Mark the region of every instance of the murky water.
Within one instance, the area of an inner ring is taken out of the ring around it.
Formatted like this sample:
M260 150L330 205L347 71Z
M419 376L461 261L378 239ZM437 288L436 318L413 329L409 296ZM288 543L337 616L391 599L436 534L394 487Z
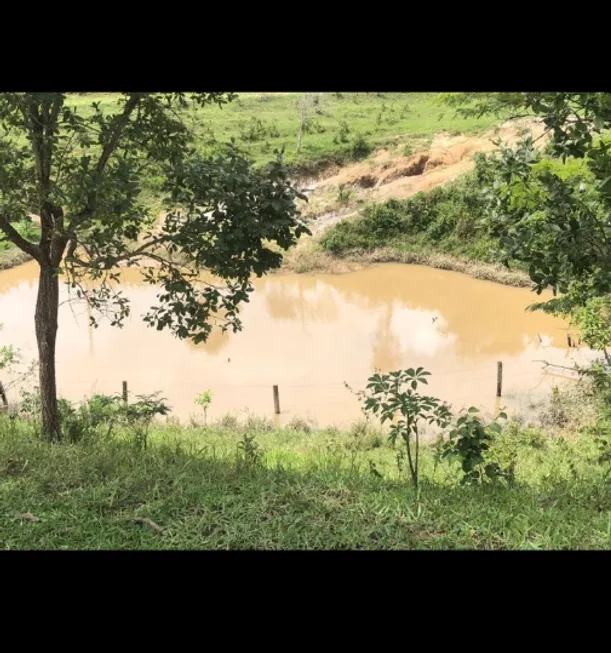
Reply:
M529 291L476 280L457 273L418 266L387 264L344 275L277 275L257 281L255 293L242 312L244 330L238 334L214 332L207 344L196 346L145 326L139 317L155 302L156 289L140 283L137 271L126 271L122 286L132 301L132 317L121 330L102 322L98 330L90 328L84 305L61 306L57 353L60 394L76 401L93 392L120 393L122 380L127 380L132 395L162 391L179 418L199 411L193 400L199 392L210 388L214 394L208 417L249 412L273 418L272 385L279 385L282 423L296 415L315 419L319 425L349 423L360 416L358 402L343 385L344 380L359 390L374 369L388 370L422 366L431 372L430 392L460 407L473 404L494 411L497 360L504 363L504 406L544 395L557 380L543 373L538 358L566 366L592 356L590 352L566 348L566 323L548 315L524 312L537 297ZM33 319L38 270L34 263L0 273L0 322L5 323L0 338L21 348L26 356L36 356Z

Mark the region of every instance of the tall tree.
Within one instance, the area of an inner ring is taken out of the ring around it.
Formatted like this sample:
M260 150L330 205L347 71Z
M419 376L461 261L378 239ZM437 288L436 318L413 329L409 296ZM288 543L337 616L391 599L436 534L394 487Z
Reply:
M5 93L0 95L0 233L39 263L40 271L35 317L44 436L60 440L61 434L57 405L55 348L58 325L59 274L63 272L76 295L120 326L129 312L129 302L116 287L121 266L141 266L145 281L160 287L157 304L143 318L159 330L167 328L180 338L205 341L215 323L223 329L240 330L239 307L252 290L251 273L260 276L281 264L282 256L267 245L273 241L285 250L308 230L300 220L295 198L303 198L291 184L280 157L261 171L254 170L232 143L221 153L205 158L199 155L182 113L189 105L224 104L235 95L222 93L124 93L111 105L94 102L84 110L77 108L64 93ZM12 223L31 214L40 215L40 239L36 243L23 237ZM164 202L165 214L162 220L143 199L152 179ZM202 279L205 270L213 277Z

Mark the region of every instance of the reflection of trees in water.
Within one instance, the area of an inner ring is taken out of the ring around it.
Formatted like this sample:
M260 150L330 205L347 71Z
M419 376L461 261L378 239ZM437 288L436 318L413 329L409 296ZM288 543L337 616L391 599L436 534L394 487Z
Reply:
M317 279L305 277L291 281L282 277L276 277L257 284L255 291L265 295L266 303L269 313L273 318L287 320L300 319L302 324L305 325L305 320L327 322L334 322L338 316L338 311L332 287L328 284Z
M27 284L27 288L31 289L38 283L39 273L39 265L34 261L6 270L0 270L0 296L6 293L22 284Z
M396 370L400 368L402 364L403 352L401 346L400 338L394 333L391 326L394 306L389 302L384 308L383 312L378 319L376 329L372 341L372 362L371 366L372 370L379 369L383 372L387 372Z
M218 354L229 345L233 332L230 330L223 333L219 327L214 327L208 338L207 343L195 344L190 340L186 341L190 348L198 349L206 352L212 355L216 355Z
M474 280L466 276L430 269L415 272L409 268L400 269L383 267L367 269L361 273L324 278L346 301L369 311L383 309L392 315L393 306L416 310L438 311L446 324L445 333L457 335L455 350L457 354L470 356L498 354L517 355L524 349L523 337L532 342L538 341L538 334L548 334L556 346L564 346L559 337L562 321L545 314L531 314L525 317L525 306L536 300L527 296L527 291ZM390 327L385 320L381 325L381 333L388 333Z
M129 295L131 307L131 312L134 317L134 321L142 321L138 328L150 328L141 319L141 315L149 311L157 302L158 295L163 292L160 287L144 281L141 270L133 268L121 269L119 289ZM231 330L224 333L215 323L206 343L194 344L192 340L184 341L188 347L215 355L221 351L228 345L233 334ZM82 285L87 289L95 287L96 281L85 279ZM109 285L116 286L111 281Z
M525 341L538 344L538 335L550 337L549 346L564 347L563 321L544 314L524 315L524 307L537 298L526 290L510 288L479 281L454 273L410 266L388 265L344 275L309 276L305 275L274 276L257 280L251 302L260 301L265 296L265 307L271 318L277 320L300 320L304 328L306 321L331 322L339 320L340 300L366 311L380 312L373 341L373 366L400 366L402 358L400 344L403 338L392 330L392 319L397 310L438 311L445 322L444 333L457 335L454 352L472 357L496 354L516 355L525 349ZM134 321L156 301L157 288L142 282L140 270L128 269L121 272L121 289L132 297ZM26 282L30 290L38 282L38 265L33 262L0 273L0 296ZM214 327L207 343L196 345L187 340L188 345L216 355L228 345L232 338L232 332L221 333L219 327Z

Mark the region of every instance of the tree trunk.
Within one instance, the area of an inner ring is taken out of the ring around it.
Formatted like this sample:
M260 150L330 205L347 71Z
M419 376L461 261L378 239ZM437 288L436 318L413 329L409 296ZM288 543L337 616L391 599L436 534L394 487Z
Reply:
M35 318L36 335L39 357L39 380L42 410L42 434L46 439L58 441L61 437L60 423L57 402L55 359L56 349L56 337L58 325L59 293L59 280L57 272L50 264L45 261L41 264Z

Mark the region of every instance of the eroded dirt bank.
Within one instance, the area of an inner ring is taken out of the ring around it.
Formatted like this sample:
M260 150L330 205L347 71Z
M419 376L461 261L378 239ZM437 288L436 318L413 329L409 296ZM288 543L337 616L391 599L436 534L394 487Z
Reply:
M419 254L394 251L388 248L381 248L368 253L336 258L320 250L316 244L322 232L338 222L356 218L361 207L367 202L384 202L390 199L403 199L453 181L473 169L475 153L491 152L497 148L493 141L499 138L506 143L515 144L527 133L531 133L539 148L546 143L542 122L532 119L523 119L509 122L482 135L450 134L443 132L436 135L428 148L405 157L388 149L380 150L364 161L339 168L331 169L317 180L304 180L310 198L303 211L313 235L302 239L296 248L286 255L283 270L289 272L319 271L341 273L356 270L376 262L391 262L414 263L463 272L475 277L509 285L525 287L531 285L528 276L518 271L509 271L501 266L469 261L444 254Z

